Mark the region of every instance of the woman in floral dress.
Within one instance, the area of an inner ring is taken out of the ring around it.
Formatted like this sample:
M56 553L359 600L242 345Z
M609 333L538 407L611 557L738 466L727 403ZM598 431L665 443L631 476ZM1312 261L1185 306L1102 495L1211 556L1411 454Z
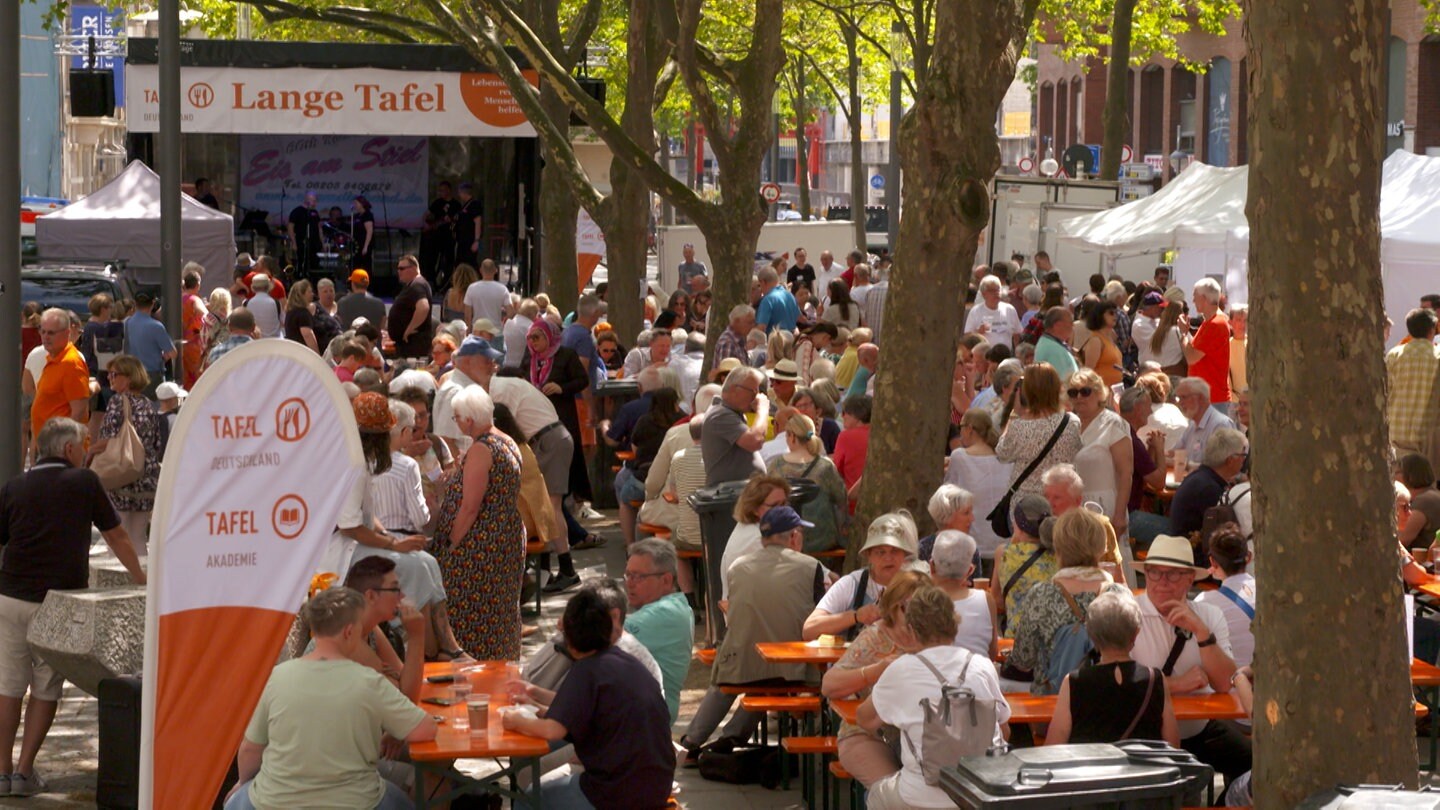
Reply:
M100 431L100 440L92 444L90 452L92 457L104 451L110 440L118 436L125 422L125 409L128 402L131 423L139 437L145 453L144 471L139 480L109 492L112 502L139 555L147 555L148 531L167 435L163 418L152 402L141 394L149 382L145 369L138 359L131 355L121 354L111 360L107 368L110 384L114 394L109 401Z
M514 441L493 427L493 401L480 386L468 386L454 397L452 408L458 427L474 441L446 487L431 552L440 564L448 592L451 623L464 651L477 660L518 660L521 652L521 625L519 607L525 551L525 532L519 508L521 455Z

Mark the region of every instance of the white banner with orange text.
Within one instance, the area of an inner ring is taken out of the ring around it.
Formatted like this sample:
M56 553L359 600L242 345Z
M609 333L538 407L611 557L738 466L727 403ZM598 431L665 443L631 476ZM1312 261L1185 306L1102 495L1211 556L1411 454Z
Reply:
M202 376L186 402L170 438L159 482L150 537L143 693L140 807L164 808L205 807L213 801L330 538L345 498L365 465L350 403L334 374L317 355L300 344L282 340L258 340L231 351Z
M371 134L471 137L535 137L534 131L500 77L492 73L388 70L379 68L336 69L185 66L181 68L181 130L187 133L243 133L364 135ZM126 64L125 85L128 129L132 132L157 132L159 127L159 73L157 64ZM525 78L538 87L538 73L526 69Z

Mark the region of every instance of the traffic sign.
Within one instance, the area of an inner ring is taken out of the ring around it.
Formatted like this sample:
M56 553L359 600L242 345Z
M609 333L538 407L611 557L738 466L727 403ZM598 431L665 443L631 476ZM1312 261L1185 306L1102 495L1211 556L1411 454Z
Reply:
M1133 158L1133 150L1128 144L1122 146L1121 163L1130 163Z
M870 184L873 189L880 190L885 188L885 178L883 174L877 174L870 177Z
M1034 168L1034 162L1032 158L1028 156L1022 156L1017 163L1017 167L1022 174L1031 174Z
M781 189L779 185L775 183L764 183L761 188L761 195L765 201L772 204L778 201L781 195Z

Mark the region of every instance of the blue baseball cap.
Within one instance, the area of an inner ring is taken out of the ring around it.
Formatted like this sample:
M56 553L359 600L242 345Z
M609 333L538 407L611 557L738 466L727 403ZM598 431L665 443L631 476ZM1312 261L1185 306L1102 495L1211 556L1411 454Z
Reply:
M492 347L487 340L472 335L465 338L455 353L455 357L464 357L480 355L496 362L502 361L505 357L504 353Z
M790 506L779 506L769 509L759 522L759 528L762 536L770 536L784 533L797 528L813 528L816 524L803 520Z

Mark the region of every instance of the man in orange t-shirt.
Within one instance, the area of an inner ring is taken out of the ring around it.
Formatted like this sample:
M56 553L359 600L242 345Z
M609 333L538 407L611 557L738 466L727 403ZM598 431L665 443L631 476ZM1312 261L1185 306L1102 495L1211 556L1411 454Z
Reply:
M1228 416L1231 396L1229 381L1230 354L1229 349L1230 333L1229 320L1220 307L1222 292L1218 282L1206 277L1195 284L1193 294L1196 311L1204 320L1194 336L1185 340L1183 347L1190 375L1205 380L1210 387L1212 405L1222 414Z
M71 316L68 311L56 307L43 312L40 329L42 343L48 355L44 369L37 383L35 396L31 411L32 436L38 436L45 423L53 417L69 417L83 425L89 420L90 379L88 366L72 340Z

